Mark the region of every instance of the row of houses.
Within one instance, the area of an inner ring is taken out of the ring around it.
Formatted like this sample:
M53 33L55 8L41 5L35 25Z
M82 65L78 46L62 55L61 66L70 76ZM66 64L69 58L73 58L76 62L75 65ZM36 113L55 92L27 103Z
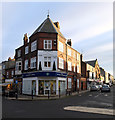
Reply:
M100 84L103 83L108 83L113 81L114 80L113 76L105 71L104 70L104 69L99 66L97 59L96 60L88 61L83 61L83 55L72 47L72 43L71 39L66 39L60 31L60 29L59 22L52 22L48 15L47 17L41 25L34 31L32 35L28 38L27 34L28 33L24 34L23 41L23 45L16 49L15 50L15 57L12 59L9 57L8 61L3 61L2 64L2 82L7 83L9 83L9 87L7 88L11 89L13 85L13 84L17 84L20 93L27 94L31 94L32 89L35 96L36 95L47 95L49 90L51 95L52 94L58 95L59 93L59 89L62 94L66 92L66 90L70 90L73 92L81 90L85 90L88 89L91 84L96 83Z

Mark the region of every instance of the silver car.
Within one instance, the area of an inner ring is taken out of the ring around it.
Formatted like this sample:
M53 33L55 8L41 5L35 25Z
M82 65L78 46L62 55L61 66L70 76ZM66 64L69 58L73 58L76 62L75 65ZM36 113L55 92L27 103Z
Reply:
M99 86L95 85L93 85L90 87L90 91L98 91L99 90Z
M103 85L101 89L101 92L110 92L110 88L109 85Z

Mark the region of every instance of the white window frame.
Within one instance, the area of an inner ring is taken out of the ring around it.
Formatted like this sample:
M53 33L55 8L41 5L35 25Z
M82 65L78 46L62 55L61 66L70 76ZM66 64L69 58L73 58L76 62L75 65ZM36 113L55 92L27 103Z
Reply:
M44 56L44 68L50 68L51 68L51 61L52 61L50 56ZM45 66L45 61L47 64L47 66ZM50 67L48 65L48 63L50 63Z
M44 49L52 49L52 40L44 40ZM49 45L50 45L50 48ZM45 45L47 45L45 46ZM50 42L50 43L49 43ZM47 46L47 47L46 47Z
M7 79L9 76L9 72L7 72Z
M68 62L68 70L71 71L72 71L72 64L69 60Z
M76 60L76 52L74 50L74 56L73 56Z
M68 55L71 56L71 49L68 48Z
M21 52L20 48L17 52L19 58L21 56Z
M79 62L80 56L77 52L77 59Z
M32 42L31 45L31 52L35 51L37 48L37 40L36 40Z
M74 67L73 71L75 72L76 71L75 66L75 65L74 63Z
M64 50L64 44L63 43L59 41L58 47L59 51L63 52Z
M13 69L11 73L12 77L14 76L14 71Z
M26 46L25 49L25 54L28 54L29 50L29 46Z
M72 78L68 78L68 88L70 88L71 90L72 86Z
M64 69L64 60L63 59L59 57L59 68Z
M79 65L77 65L77 73L79 73Z
M24 70L28 70L28 60L25 60L24 65Z
M36 68L36 57L32 57L34 58L31 58L30 63L30 67L31 69Z
M22 69L22 62L21 61L17 61L16 64L16 71L21 71ZM18 69L21 68L20 70Z

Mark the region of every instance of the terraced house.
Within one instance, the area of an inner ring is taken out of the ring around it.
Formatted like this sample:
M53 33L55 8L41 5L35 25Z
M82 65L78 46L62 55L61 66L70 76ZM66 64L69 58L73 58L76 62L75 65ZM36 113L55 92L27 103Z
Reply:
M15 57L16 61L16 66L15 73L17 77L17 81L18 80L22 79L22 90L23 94L31 94L32 89L33 90L33 94L36 95L47 95L49 91L51 95L52 94L57 95L59 94L59 89L61 94L65 94L66 90L69 89L73 91L75 91L79 90L81 85L81 81L85 81L84 83L87 83L86 82L85 79L81 78L81 59L80 55L81 55L79 52L72 48L72 43L71 39L66 39L60 31L60 29L59 22L52 22L48 15L44 22L37 28L29 38L28 38L26 33L23 40L24 42L22 46L16 49ZM84 85L86 84L82 84L82 86Z
M88 89L90 85L94 83L98 83L103 81L100 80L100 69L97 59L96 60L86 61L85 62L87 65L87 87Z

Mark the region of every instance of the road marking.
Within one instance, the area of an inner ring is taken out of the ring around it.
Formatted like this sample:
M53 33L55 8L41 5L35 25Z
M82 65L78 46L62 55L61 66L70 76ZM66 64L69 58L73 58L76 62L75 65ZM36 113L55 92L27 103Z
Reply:
M98 108L85 107L77 106L67 106L69 107L65 107L64 110L78 111L82 112L95 113L100 114L113 115L113 109L110 109Z
M95 98L99 96L99 94L93 97L95 97Z
M104 96L108 96L106 93Z
M88 95L91 96L92 96L92 94Z

